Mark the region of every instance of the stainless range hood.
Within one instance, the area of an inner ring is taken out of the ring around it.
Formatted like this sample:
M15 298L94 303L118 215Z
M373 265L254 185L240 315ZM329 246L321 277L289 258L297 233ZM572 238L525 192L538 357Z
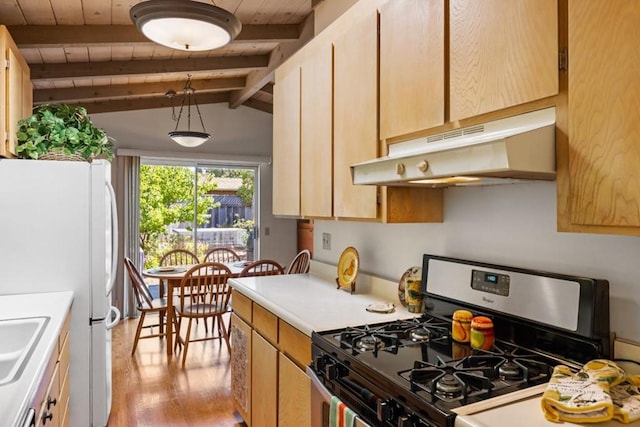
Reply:
M425 186L434 187L504 184L533 180L554 180L556 175L555 156L555 107L549 108L494 121L389 145L388 156L357 164L351 166L353 184L364 185Z

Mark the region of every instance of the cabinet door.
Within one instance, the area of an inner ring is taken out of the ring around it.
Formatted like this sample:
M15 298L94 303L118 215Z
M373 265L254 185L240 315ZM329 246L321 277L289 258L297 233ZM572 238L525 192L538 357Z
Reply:
M311 385L310 380L306 373L288 358L280 352L279 357L279 380L278 403L278 425L283 427L290 426L297 426L301 427L310 426L311 421L310 417Z
M572 224L625 227L640 227L640 163L640 114L638 74L640 63L639 38L637 28L640 21L640 3L635 1L628 2L622 1L591 0L569 2L569 96L569 163L571 220ZM609 229L614 232L638 234L637 230L621 230Z
M353 186L350 165L378 157L377 114L377 14L375 9L334 41L334 152L333 156L334 192L334 216L376 219L377 214L376 186Z
M231 366L231 391L235 408L247 424L251 427L251 397L252 337L251 327L232 312L231 319L231 344L232 348L230 364Z
M252 361L251 366L252 370L251 387L252 412L251 416L255 426L266 427L273 427L277 426L278 384L278 351L258 333L253 330L252 341Z
M450 44L450 120L455 121L558 94L559 85L558 62L558 11L557 0L450 0L450 26L449 30Z
M301 72L301 210L302 216L325 217L331 217L332 213L332 113L333 98L332 93L332 47L329 43L314 46L315 51L310 53L309 57L302 63Z
M11 153L16 154L18 121L23 117L23 98L24 94L23 87L23 71L15 51L10 48L7 53L9 62L7 91L8 103L8 108L7 129L8 135L7 150Z
M273 209L273 215L289 215L296 216L300 214L300 83L300 68L296 66L289 69L276 71L276 81L274 86L273 113Z
M394 0L386 3L380 10L380 136L383 140L444 124L445 104L445 53L444 0Z

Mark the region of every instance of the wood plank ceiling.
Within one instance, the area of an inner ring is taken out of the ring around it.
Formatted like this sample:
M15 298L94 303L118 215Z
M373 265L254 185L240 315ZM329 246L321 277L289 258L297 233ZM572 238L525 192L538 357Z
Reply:
M34 104L54 102L85 105L90 113L169 107L172 102L179 106L182 91L187 75L191 75L198 103L228 103L231 109L243 105L268 112L272 111L272 84L274 69L313 36L313 7L318 0L214 0L198 0L207 3L212 3L233 13L242 21L243 29L235 41L214 51L188 52L171 49L151 42L138 32L129 17L129 9L141 0L0 0L0 23L6 26L29 64L34 88ZM171 89L180 95L171 100L164 95Z

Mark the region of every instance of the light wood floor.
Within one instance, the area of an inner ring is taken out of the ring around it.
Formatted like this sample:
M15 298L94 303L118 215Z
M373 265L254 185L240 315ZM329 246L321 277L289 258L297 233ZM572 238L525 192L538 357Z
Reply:
M202 426L247 427L234 412L231 397L229 355L225 345L220 345L219 340L191 343L184 369L181 365L181 354L180 350L168 362L164 340L157 338L140 340L135 356L130 355L138 319L127 319L113 329L112 359L113 363L113 402L108 427L181 426L197 427ZM204 327L202 321L195 327L198 334L204 334ZM157 319L151 318L152 323Z

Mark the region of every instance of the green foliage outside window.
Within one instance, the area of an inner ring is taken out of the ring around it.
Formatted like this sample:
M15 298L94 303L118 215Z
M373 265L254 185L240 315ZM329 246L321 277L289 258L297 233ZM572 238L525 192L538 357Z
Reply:
M140 246L145 255L145 267L151 267L159 264L159 259L167 250L179 247L184 247L193 251L193 241L190 242L191 248L188 247L190 238L179 241L178 235L169 235L168 230L169 225L188 222L194 224L194 197L195 185L193 168L178 166L164 166L140 165ZM197 210L195 224L205 224L210 218L209 211L220 204L207 194L215 189L216 185L209 174L198 172Z

